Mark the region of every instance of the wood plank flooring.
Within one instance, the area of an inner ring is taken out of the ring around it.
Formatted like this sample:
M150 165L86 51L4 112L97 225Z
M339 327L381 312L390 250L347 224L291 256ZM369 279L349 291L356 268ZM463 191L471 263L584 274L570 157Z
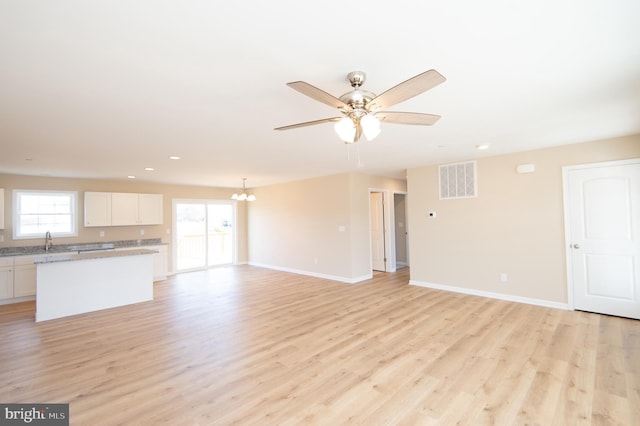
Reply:
M376 274L372 280L352 285L249 266L237 266L177 275L155 285L155 301L35 324L33 302L0 306L0 402L70 403L70 420L72 425L187 425L270 424L485 425L537 424L542 425L633 425L640 420L640 321L581 312L565 311L409 286L408 270Z

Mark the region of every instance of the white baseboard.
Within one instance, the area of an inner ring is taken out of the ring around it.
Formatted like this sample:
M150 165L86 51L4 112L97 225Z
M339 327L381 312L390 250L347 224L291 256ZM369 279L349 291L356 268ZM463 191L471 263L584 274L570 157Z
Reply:
M37 298L34 296L22 296L24 297L20 297L5 299L0 300L0 305L5 305L9 304L18 303L29 301L33 301Z
M528 298L500 293L490 292L466 288L453 286L430 283L413 280L409 280L409 284L411 285L428 288L466 294L496 299L539 306L565 310L571 310L568 304L539 299Z
M374 276L371 274L364 276L354 278L350 278L332 275L323 274L309 271L300 270L277 266L258 263L252 262L248 262L249 265L270 269L293 273L303 275L310 276L318 278L327 279L341 282L351 284L357 283L369 279L370 279Z

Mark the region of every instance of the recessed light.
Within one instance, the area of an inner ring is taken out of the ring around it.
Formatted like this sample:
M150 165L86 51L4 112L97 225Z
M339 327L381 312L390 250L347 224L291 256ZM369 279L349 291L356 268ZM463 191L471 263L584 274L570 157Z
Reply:
M174 160L178 160L181 158L178 156L169 156L169 159Z
M143 170L148 171L154 171L154 168L150 167L147 167Z
M483 144L479 145L476 145L476 148L479 150L485 150L489 148L489 145L487 144Z
M129 179L134 179L137 177L133 175L130 175L126 177Z

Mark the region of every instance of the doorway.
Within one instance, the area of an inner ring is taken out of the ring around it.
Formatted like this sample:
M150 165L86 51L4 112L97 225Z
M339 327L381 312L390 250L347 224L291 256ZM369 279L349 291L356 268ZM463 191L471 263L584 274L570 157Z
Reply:
M174 200L174 263L177 272L204 269L209 267L233 263L235 255L235 206L232 202L195 200Z
M637 213L640 209L640 159L567 167L563 168L568 286L569 302L575 309L612 315L640 319L640 217Z

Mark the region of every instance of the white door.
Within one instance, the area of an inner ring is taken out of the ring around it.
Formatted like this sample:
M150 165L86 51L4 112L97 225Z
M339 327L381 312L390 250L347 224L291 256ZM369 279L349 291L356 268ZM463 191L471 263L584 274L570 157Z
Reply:
M574 309L640 319L640 159L565 168L565 206L567 222L569 294L573 293Z
M370 214L372 262L372 269L379 271L386 271L385 266L385 243L384 220L384 200L383 193L377 192L370 192Z

